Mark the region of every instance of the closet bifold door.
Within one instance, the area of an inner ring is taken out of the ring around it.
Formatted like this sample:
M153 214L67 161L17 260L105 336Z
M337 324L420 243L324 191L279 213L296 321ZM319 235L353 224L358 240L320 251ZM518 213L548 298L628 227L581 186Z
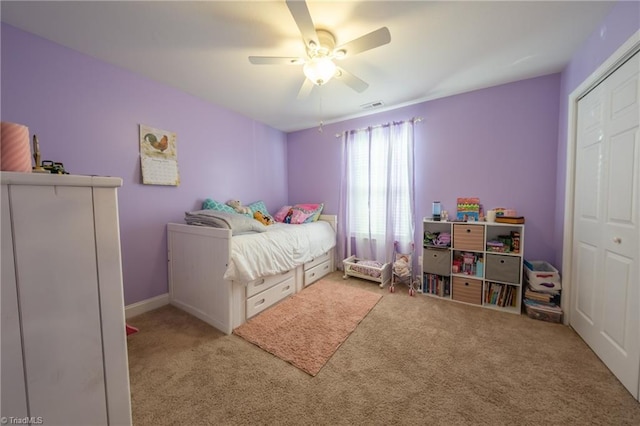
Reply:
M574 288L570 308L570 324L637 400L640 369L640 284L639 280L640 200L640 143L639 139L640 53L636 53L578 102L577 117L577 137L575 151L575 188L571 275Z

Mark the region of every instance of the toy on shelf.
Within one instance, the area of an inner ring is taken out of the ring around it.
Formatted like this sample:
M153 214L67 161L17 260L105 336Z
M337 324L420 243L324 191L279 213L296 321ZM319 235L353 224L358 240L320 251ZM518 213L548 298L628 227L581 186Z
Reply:
M479 198L475 197L470 197L466 198L457 198L457 220L462 221L480 221L480 202Z
M447 232L433 232L424 231L424 246L445 247L450 247L451 243L451 233Z

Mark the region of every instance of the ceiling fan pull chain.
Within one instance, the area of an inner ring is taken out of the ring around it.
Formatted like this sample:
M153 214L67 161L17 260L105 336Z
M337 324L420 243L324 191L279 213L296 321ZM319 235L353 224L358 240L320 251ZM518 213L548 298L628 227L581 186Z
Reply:
M323 123L322 116L323 118L322 111L322 89L320 86L319 95L319 113L320 119L318 131L321 133L323 132Z

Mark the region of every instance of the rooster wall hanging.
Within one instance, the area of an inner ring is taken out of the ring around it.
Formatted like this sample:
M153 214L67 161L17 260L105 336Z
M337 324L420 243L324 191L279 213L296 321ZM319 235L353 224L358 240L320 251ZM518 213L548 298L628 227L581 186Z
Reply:
M177 157L176 134L168 131L157 129L140 124L140 130L139 134L142 180L143 184L164 185L170 185L175 186L179 185L179 179L177 161Z

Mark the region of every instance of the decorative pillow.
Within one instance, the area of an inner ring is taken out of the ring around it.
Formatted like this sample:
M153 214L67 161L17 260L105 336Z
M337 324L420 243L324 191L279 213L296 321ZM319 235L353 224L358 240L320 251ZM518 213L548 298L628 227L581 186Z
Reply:
M273 216L275 221L282 223L287 215L292 206L288 205L285 205Z
M323 203L306 203L304 204L297 204L293 206L294 211L300 211L307 215L303 223L308 223L312 222L317 221L323 209L324 205Z
M300 209L296 209L295 207L291 210L293 210L290 221L291 224L300 224L305 223L305 221L313 215L313 213L305 212Z
M232 207L228 205L209 198L207 198L202 205L202 210L212 210L224 212L229 213L237 213Z
M260 211L261 212L263 216L268 217L271 221L275 221L274 217L270 214L266 207L266 206L262 200L250 204L249 206L248 206L251 211L251 215L253 218L254 213L258 211Z

